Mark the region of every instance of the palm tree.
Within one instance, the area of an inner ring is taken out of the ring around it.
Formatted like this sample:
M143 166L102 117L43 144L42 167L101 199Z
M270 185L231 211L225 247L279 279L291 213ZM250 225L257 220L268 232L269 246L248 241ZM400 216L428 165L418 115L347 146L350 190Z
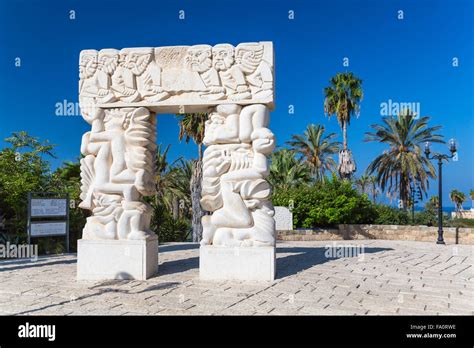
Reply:
M455 204L455 208L457 212L461 212L463 210L462 205L467 199L466 195L462 192L459 191L455 189L450 192L450 197L451 201Z
M444 143L442 139L442 135L434 133L442 127L440 126L428 127L429 117L422 117L416 120L414 114L408 109L404 114L400 114L396 117L391 116L382 118L382 124L375 124L371 125L375 132L367 132L365 141L376 141L387 144L389 148L371 162L366 171L370 174L376 173L377 181L382 191L397 192L402 202L404 208L407 208L410 189L410 184L419 185L424 194L429 186L429 179L436 177L435 169L430 162L423 154L421 145L427 141L431 142Z
M175 220L179 218L179 208L182 202L185 206L190 206L190 189L189 184L192 174L191 169L192 165L192 161L186 161L181 158L179 158L171 164L168 163L167 156L170 146L169 144L164 150L162 144L157 146L155 162L155 170L156 174L155 179L155 184L156 192L154 204L155 208L162 205L170 212Z
M377 196L379 192L377 177L373 175L369 175L371 176L368 176L368 182L373 203L376 203Z
M185 137L186 144L192 138L198 146L198 160L194 162L192 178L190 182L191 198L193 215L192 219L193 237L193 242L199 242L202 237L202 229L201 218L205 213L200 205L202 178L202 159L203 153L202 149L205 127L205 123L208 117L207 113L188 113L186 114L176 115L179 120L180 129L179 138L180 142Z
M178 158L172 165L170 172L172 179L174 192L176 193L176 198L173 202L173 216L175 219L181 217L192 218L192 212L188 208L192 206L190 185L193 175L194 160L185 160L182 158Z
M66 181L75 180L80 180L80 172L81 174L80 165L80 161L78 160L77 162L67 161L68 162L63 162L62 166L57 169L56 172L62 180Z
M370 193L373 202L376 203L376 201L377 195L379 191L377 185L377 180L375 176L371 175L363 174L362 176L355 180L355 184L360 193L369 195Z
M332 140L338 136L334 133L332 133L325 135L325 126L311 124L307 126L307 128L302 135L293 135L290 141L287 142L296 153L300 155L301 159L305 161L310 168L311 174L316 181L324 180L326 171L333 172L335 169L335 164L334 160L331 156L339 151L340 143Z
M356 170L355 162L352 157L351 151L348 149L347 136L347 126L350 125L351 117L354 116L358 117L360 110L360 103L363 99L362 80L358 78L350 71L345 73L338 73L330 79L330 85L324 89L325 100L324 103L324 112L329 118L333 115L335 115L342 129L343 135L343 148L340 152L339 159L338 171L341 178L349 179Z
M296 187L300 185L308 184L311 180L311 176L310 169L306 163L297 159L294 151L287 149L281 149L281 150L274 152L271 157L270 173L268 179L271 186L275 189L287 190L287 189Z
M173 208L173 198L176 194L174 187L173 179L172 175L171 168L167 160L167 156L170 146L169 144L164 150L162 144L159 144L157 147L155 159L155 187L156 191L155 198L155 206L163 205L167 209L172 212Z
M471 209L474 210L474 189L471 189L469 193L470 198L472 201L471 205Z
M367 188L369 184L369 176L365 174L362 175L362 176L355 180L355 184L357 188L361 194L365 194L367 190Z
M439 203L439 199L438 196L431 196L427 203L426 202L425 208L426 210L437 211Z

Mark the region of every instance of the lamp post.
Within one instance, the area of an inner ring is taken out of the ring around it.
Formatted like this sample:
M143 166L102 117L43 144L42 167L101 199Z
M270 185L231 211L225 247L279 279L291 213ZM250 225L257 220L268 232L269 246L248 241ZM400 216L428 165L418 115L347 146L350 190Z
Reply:
M428 142L425 143L425 148L424 152L427 159L431 160L436 158L438 162L438 235L437 244L445 244L443 237L443 226L442 199L442 168L443 160L447 161L455 156L457 149L455 140L451 139L449 142L449 150L451 154L449 155L439 153L435 153L431 154L430 143Z

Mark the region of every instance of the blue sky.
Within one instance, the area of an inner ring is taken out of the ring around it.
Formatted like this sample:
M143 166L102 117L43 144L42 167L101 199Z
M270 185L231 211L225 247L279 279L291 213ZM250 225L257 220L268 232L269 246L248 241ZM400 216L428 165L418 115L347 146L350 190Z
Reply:
M473 66L473 4L471 0L417 1L338 0L334 1L210 1L204 0L174 1L106 1L74 0L51 1L37 0L2 0L0 4L0 147L4 146L3 139L14 131L25 130L33 135L57 144L55 166L66 160L73 160L79 156L81 136L90 126L79 116L55 116L55 104L64 100L77 102L79 50L90 48L181 45L205 43L213 44L227 42L234 44L249 41L274 41L276 84L276 108L271 117L271 127L281 145L294 134L301 133L309 123L323 123L329 132L336 132L342 138L337 120L324 118L322 90L332 75L349 69L362 79L365 96L359 119L353 119L349 129L349 145L355 155L360 175L375 156L386 148L381 144L363 142L364 134L372 123L380 122L380 104L387 101L420 103L421 113L432 117L432 124L440 124L447 140L453 136L459 143L459 161L444 166L445 205L450 205L448 193L453 187L467 192L474 187ZM170 115L158 115L158 142L172 145L170 153L172 159L182 155L188 158L196 156L196 146L178 143L178 122ZM435 145L433 150L448 151L444 145ZM430 194L436 194L437 184L432 182ZM179 10L185 10L185 20L179 20ZM459 67L452 67L453 57L458 57ZM343 67L343 57L349 58L349 67ZM16 57L21 58L21 67L14 66ZM404 20L397 19L399 9L403 11ZM294 11L294 20L287 18L290 10ZM70 19L70 10L75 10L75 20ZM290 104L294 106L294 114L288 114Z

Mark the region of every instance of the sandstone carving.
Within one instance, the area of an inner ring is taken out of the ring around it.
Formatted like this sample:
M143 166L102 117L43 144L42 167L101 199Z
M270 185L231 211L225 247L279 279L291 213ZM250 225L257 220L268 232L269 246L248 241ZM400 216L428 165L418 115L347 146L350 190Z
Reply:
M79 206L92 212L84 227L82 240L78 244L78 279L85 279L145 279L157 272L158 237L150 230L151 208L142 198L155 193L156 113L206 112L210 116L205 126L202 193L201 206L211 214L202 217L203 230L201 278L206 279L242 279L273 280L275 273L275 230L274 209L270 201L271 189L266 179L269 173L267 158L275 146L275 137L269 129L269 112L274 106L273 46L271 42L253 43L181 46L90 50L82 50L79 61L79 101L83 118L92 126L83 136L81 146L81 202ZM233 254L233 247L239 247L245 255L254 255L246 259ZM257 263L261 272L252 272L253 263Z
M135 102L140 100L144 100L152 102L157 102L169 97L169 93L164 90L161 86L161 69L156 63L154 59L154 48L127 48L120 51L120 62L118 72L114 77L114 81L112 85L113 90L120 100L127 102Z
M81 161L81 200L80 207L93 211L93 216L89 217L83 232L83 239L143 239L152 234L149 228L151 210L149 206L141 201L142 196L152 195L154 191L153 158L156 148L155 141L155 122L154 117L146 108L97 109L92 122L92 130L83 135L81 147L81 153L85 156Z
M213 214L202 217L203 229L203 236L202 245L210 244L224 246L273 246L275 242L274 231L275 231L274 210L270 201L271 189L268 183L265 179L269 173L267 157L275 147L275 139L273 134L268 128L269 114L266 106L258 104L242 107L236 104L218 105L211 113L206 125L204 142L207 147L204 154L203 163L203 182L201 206Z
M212 47L208 45L196 45L198 46L193 46L188 49L186 60L186 64L189 70L198 74L206 89L198 95L203 99L214 100L224 99L225 95L225 88L221 86L221 85L217 71L212 65Z
M207 105L234 102L273 104L273 48L270 42L242 43L235 47L230 44L182 46L150 48L126 48L119 51L114 49L92 50L82 50L80 57L80 85L79 89L81 108L86 115L91 113L91 105L111 107L115 104L121 106L145 106L194 103L203 103Z

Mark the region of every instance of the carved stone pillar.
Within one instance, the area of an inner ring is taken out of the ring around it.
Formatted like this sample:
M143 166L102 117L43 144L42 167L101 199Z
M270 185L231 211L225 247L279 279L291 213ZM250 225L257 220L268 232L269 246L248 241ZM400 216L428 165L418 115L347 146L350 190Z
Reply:
M269 114L268 108L260 103L243 107L235 104L218 105L212 110L206 123L204 143L207 147L204 153L203 164L203 179L201 204L205 210L210 211L212 215L207 215L202 218L203 230L203 239L201 243L200 268L202 279L213 279L273 280L275 273L275 231L274 210L270 200L271 188L266 179L269 173L267 157L275 147L275 137L268 128Z
M93 128L82 136L81 153L85 156L81 160L81 208L92 211L92 216L88 217L83 232L83 237L78 246L78 279L123 278L145 279L157 272L158 238L149 228L152 211L150 206L142 200L143 196L153 195L155 190L154 159L156 148L156 121L153 113L144 107L130 108L93 109L87 119Z

